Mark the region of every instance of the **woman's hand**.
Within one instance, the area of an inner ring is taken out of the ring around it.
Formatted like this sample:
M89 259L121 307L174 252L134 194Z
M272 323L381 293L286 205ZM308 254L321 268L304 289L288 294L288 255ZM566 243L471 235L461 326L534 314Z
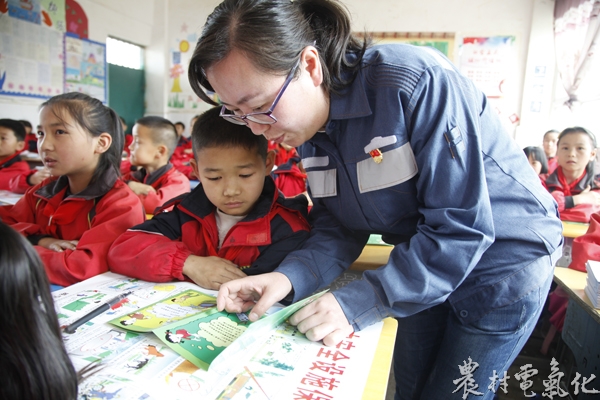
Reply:
M251 321L256 321L273 305L284 298L291 292L292 288L291 282L284 274L277 272L263 274L247 277L243 279L234 280L221 285L217 298L217 308L221 311L225 309L229 312L244 312L251 308L253 309L249 316Z
M317 341L322 340L326 346L335 346L343 340L354 331L352 327L349 323L341 307L332 293L326 293L315 301L305 306L290 317L289 321L292 325L296 325L299 331L305 334L308 339L312 341Z

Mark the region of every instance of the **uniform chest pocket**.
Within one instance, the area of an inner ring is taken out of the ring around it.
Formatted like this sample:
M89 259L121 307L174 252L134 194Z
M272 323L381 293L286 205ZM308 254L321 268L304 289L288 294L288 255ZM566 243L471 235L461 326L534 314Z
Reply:
M357 176L360 193L364 193L382 189L397 185L406 181L415 176L418 172L418 167L410 144L408 143L381 153L381 162L377 163L372 157L357 163Z
M332 197L337 195L337 170L334 168L322 169L329 166L329 157L325 156L319 157L309 157L301 160L307 174L308 182L311 193L311 197L317 198Z

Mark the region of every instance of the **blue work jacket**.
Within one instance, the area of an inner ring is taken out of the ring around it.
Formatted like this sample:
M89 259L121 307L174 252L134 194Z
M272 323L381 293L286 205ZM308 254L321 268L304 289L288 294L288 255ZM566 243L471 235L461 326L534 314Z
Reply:
M364 274L363 278L333 292L351 325L359 330L388 316L404 317L448 301L463 324L474 321L493 309L513 303L548 280L562 247L562 227L554 200L544 188L521 150L506 132L484 95L443 56L435 50L403 45L385 45L369 48L362 62L363 66L353 83L339 95L331 94L329 116L325 132L320 132L298 148L308 179L309 193L314 204L309 216L313 229L302 249L289 254L277 270L285 274L292 282L295 301L331 282L357 258L372 233L382 234L384 240L394 246L387 264ZM532 263L543 256L548 257L548 263Z

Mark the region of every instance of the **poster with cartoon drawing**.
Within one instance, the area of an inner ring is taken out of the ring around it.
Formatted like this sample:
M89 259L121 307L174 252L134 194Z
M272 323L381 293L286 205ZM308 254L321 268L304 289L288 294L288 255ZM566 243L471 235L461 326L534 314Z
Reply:
M191 289L152 304L146 307L124 315L123 315L108 322L112 324L124 329L137 332L149 332L157 328L196 314L216 312L216 299L212 296Z

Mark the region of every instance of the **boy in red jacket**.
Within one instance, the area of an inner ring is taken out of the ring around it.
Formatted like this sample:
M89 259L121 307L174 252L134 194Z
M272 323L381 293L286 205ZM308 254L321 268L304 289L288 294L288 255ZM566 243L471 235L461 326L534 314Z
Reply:
M204 288L218 289L222 283L245 276L273 271L288 253L301 247L308 237L307 201L304 196L286 199L276 188L270 174L273 164L274 154L267 151L267 142L263 135L256 136L244 126L232 124L219 116L220 108L216 107L202 114L194 126L192 136L194 155L191 164L201 183L191 193L183 195L163 205L163 208L173 207L172 211L155 214L154 218L125 232L114 243L109 252L109 265L112 271L141 279L158 282L190 279Z
M25 145L25 130L22 124L16 120L8 119L0 119L0 189L5 190L10 190L9 182L13 178L28 173L30 168L27 162L21 160L19 154L23 149Z
M140 198L147 213L153 213L155 209L167 201L182 194L190 191L190 183L188 178L173 167L169 160L176 147L178 138L175 127L169 120L156 116L148 116L137 120L133 128L133 140L129 147L131 165L141 167L136 171L130 172L124 175L123 179L128 185Z

